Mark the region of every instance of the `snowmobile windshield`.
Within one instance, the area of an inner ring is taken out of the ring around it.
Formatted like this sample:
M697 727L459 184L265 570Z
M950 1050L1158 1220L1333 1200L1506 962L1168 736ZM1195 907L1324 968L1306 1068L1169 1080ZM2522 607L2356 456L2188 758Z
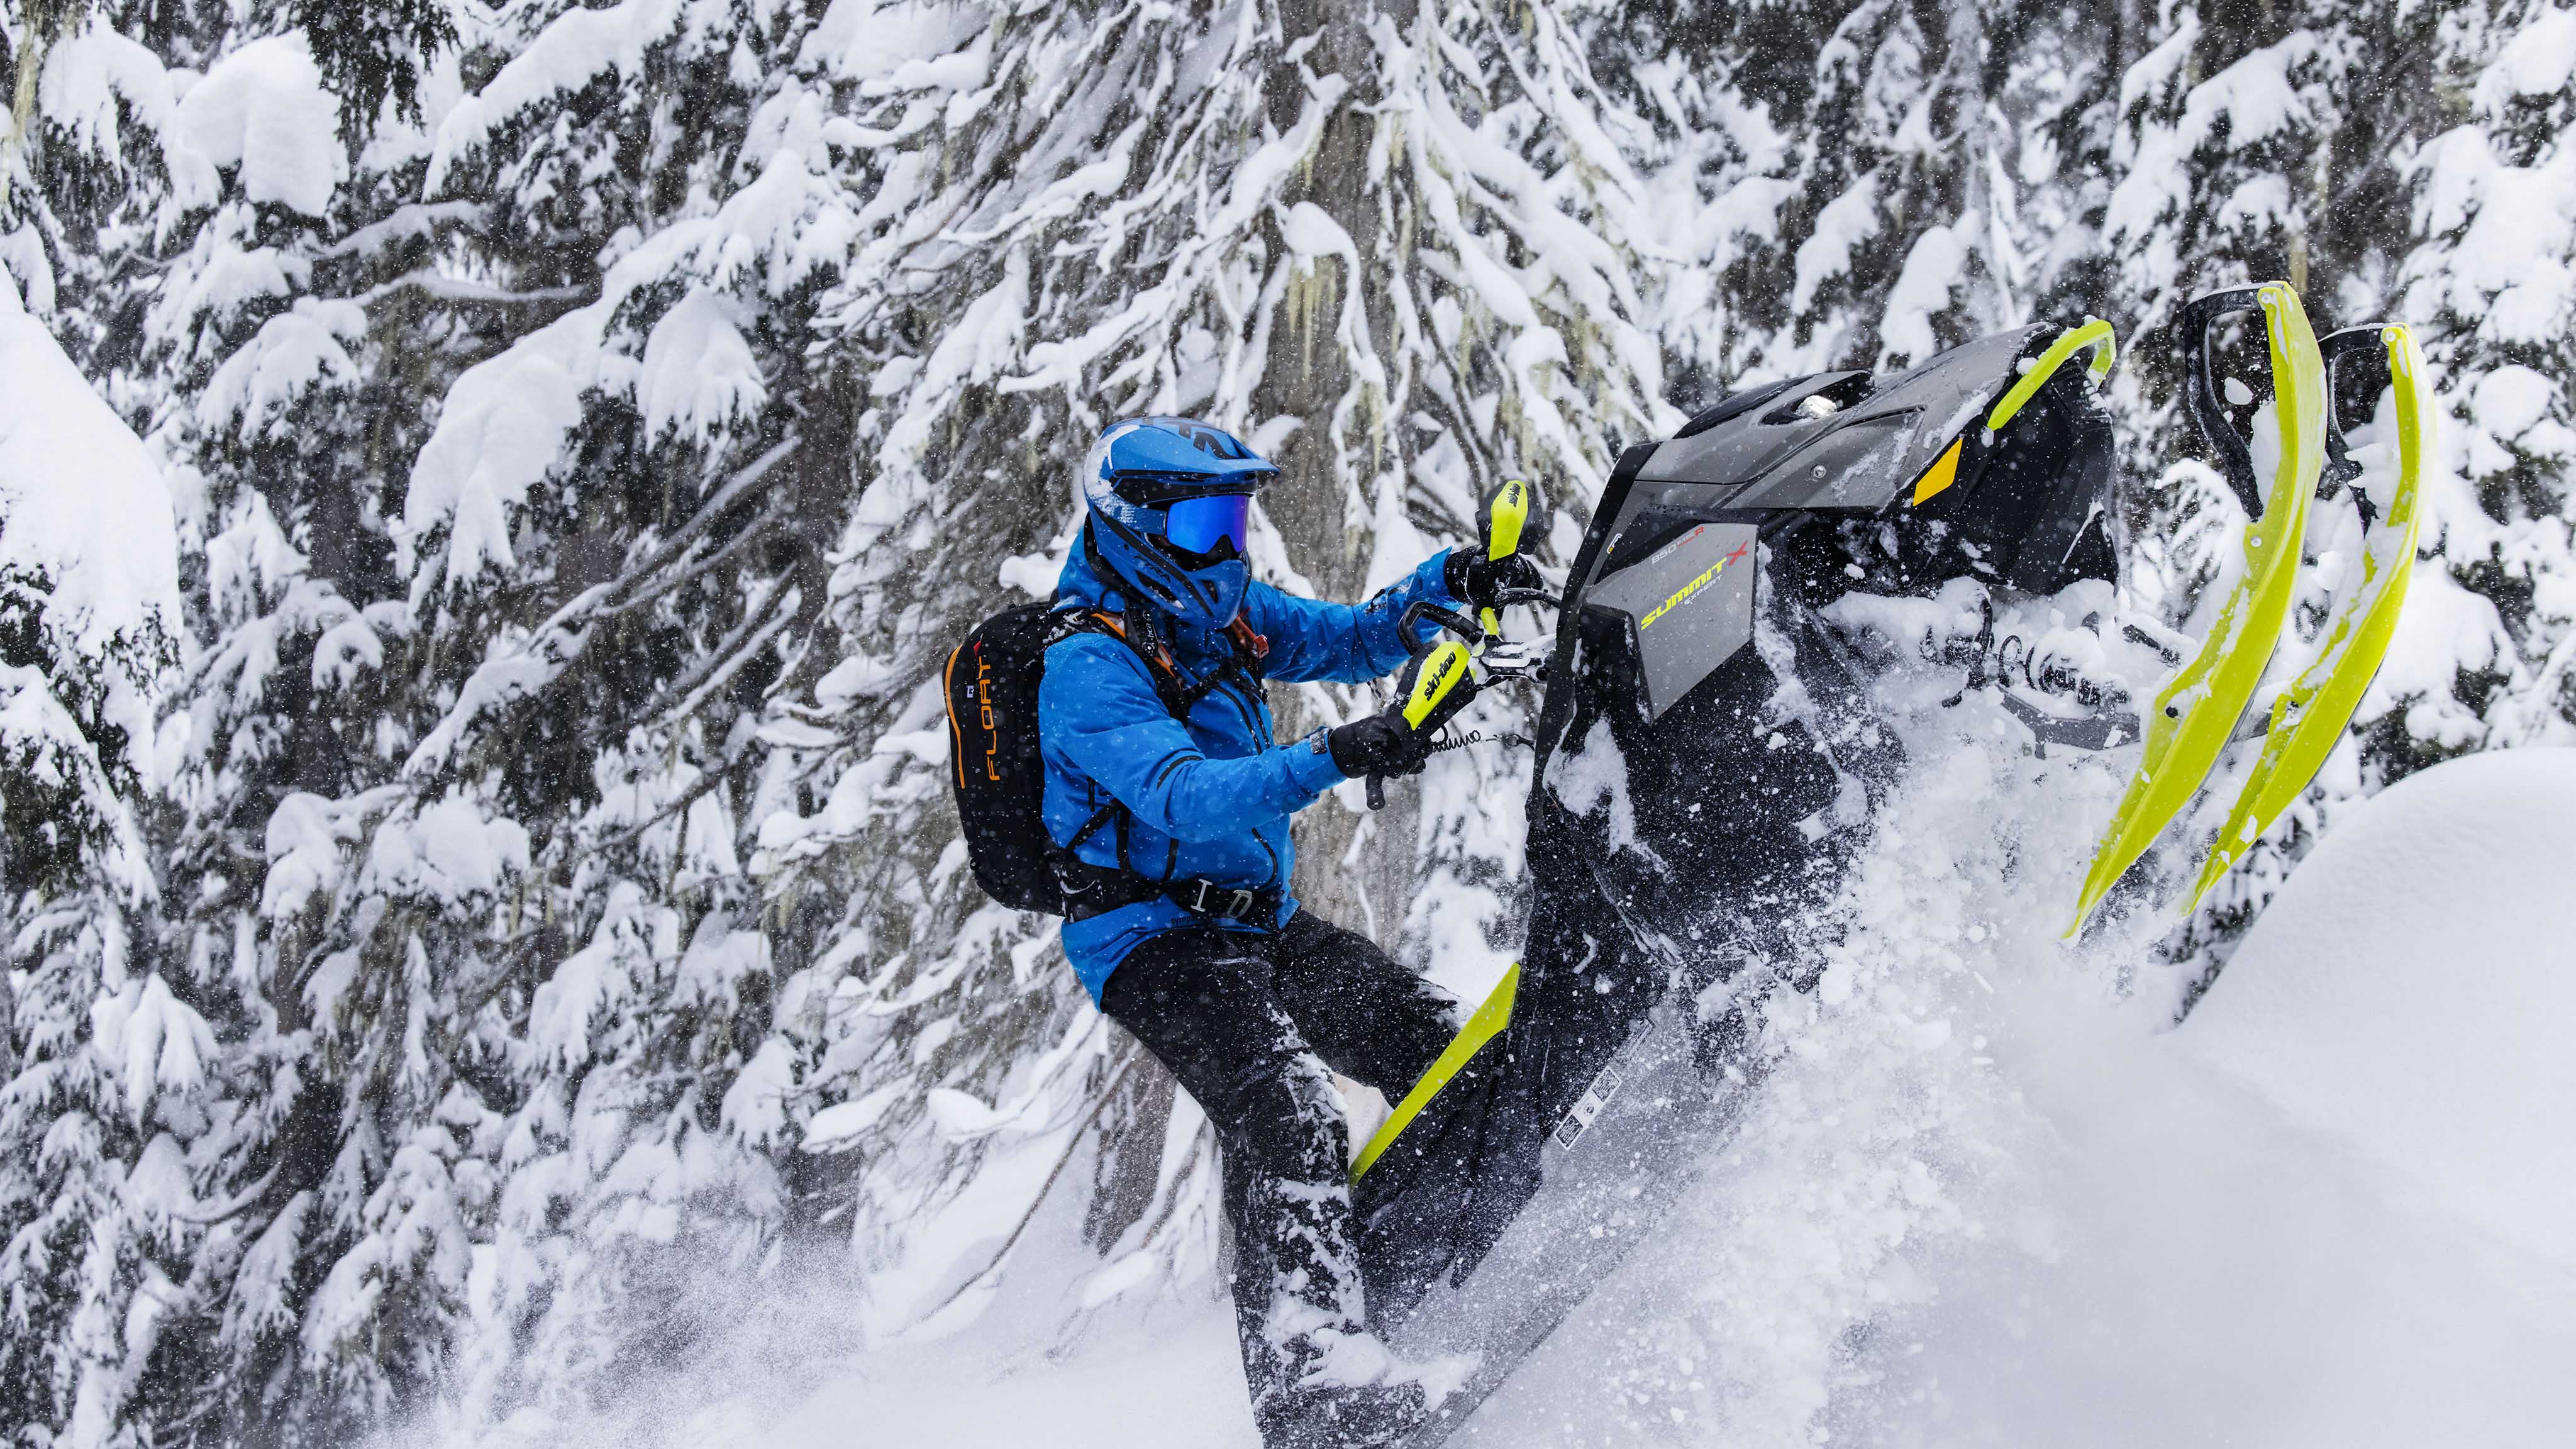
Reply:
M1248 550L1249 495L1237 493L1187 498L1171 503L1166 513L1165 538L1174 557L1193 568L1244 556Z

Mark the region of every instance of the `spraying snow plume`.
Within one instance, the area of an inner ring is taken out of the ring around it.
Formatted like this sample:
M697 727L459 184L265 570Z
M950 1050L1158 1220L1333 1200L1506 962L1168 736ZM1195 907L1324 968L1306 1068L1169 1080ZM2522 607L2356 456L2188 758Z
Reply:
M1852 891L1859 923L1740 1136L1700 1165L1691 1203L1490 1405L1474 1444L2083 1443L2415 1444L2456 1434L2491 1443L2545 1443L2576 1399L2556 1367L2576 1348L2576 1251L2563 1230L2576 1082L2549 1041L2570 1020L2564 894L2535 886L2576 863L2576 756L2555 750L2484 757L2413 778L2362 808L2310 858L2190 1020L2166 1034L2162 1012L2112 990L2144 954L2136 931L2071 954L2054 941L2087 821L2103 813L2108 772L1958 740L1926 751Z
M2280 1445L2546 1444L2576 1402L2560 1368L2576 1350L2576 1247L2564 1230L2576 1088L2558 1046L2570 1001L2565 894L2540 888L2576 865L2576 752L2532 751L2481 757L2414 777L2362 808L2316 853L2182 1029L2111 989L2144 944L2133 935L2072 954L2055 944L2082 815L2104 811L2117 782L2105 768L2033 760L2017 748L1955 738L1931 752L1887 810L1878 847L1850 893L1862 926L1799 1016L1742 1132L1695 1159L1689 1205L1572 1318L1453 1442L1497 1446L2077 1443L2146 1446L2253 1436ZM1046 1244L1073 1245L1078 1213L1060 1203L980 1324L957 1334L828 1356L787 1352L747 1390L698 1368L635 1386L652 1403L684 1380L686 1414L551 1425L577 1442L833 1444L857 1415L930 1446L1000 1446L1039 1432L1066 1446L1252 1445L1227 1318L1215 1300L1091 1318L1072 1340L1053 1332L1081 1291ZM740 1299L747 1319L715 1363L755 1364L814 1325L812 1298ZM1955 870L1920 854L1928 840L1977 840Z

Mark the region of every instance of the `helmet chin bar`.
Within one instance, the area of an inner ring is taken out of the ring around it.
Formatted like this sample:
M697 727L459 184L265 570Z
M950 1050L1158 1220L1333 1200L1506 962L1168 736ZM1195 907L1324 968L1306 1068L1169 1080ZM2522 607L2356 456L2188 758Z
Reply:
M1162 541L1147 538L1107 514L1095 511L1085 522L1086 550L1096 568L1128 594L1186 621L1221 630L1239 614L1249 582L1249 564L1237 557L1196 569L1185 568L1164 549ZM1230 563L1236 576L1232 581L1203 576L1211 569L1225 569ZM1121 560L1103 542L1112 543L1130 557Z

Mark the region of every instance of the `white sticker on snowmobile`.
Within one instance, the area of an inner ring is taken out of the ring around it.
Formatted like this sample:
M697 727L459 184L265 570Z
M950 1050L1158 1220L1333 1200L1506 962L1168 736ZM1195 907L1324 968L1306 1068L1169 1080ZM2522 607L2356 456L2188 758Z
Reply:
M1615 1059L1597 1075L1587 1090L1561 1121L1553 1135L1559 1149L1570 1150L1624 1084L1624 1076Z

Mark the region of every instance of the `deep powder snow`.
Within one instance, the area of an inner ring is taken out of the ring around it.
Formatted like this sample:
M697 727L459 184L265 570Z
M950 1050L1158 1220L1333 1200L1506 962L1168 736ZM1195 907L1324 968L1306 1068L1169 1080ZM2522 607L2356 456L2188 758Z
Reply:
M2304 864L2188 1025L2164 1032L2154 990L2112 991L2155 927L2120 924L2080 952L2054 940L2084 845L2119 782L2105 761L2051 761L1947 732L1915 741L1917 765L1849 892L1858 927L1814 995L1782 1004L1791 1044L1742 1133L1703 1160L1688 1204L1452 1441L1487 1446L1889 1444L2533 1445L2556 1442L2576 1407L2576 1253L2566 1232L2576 1081L2560 1044L2576 1014L2572 905L2554 886L2576 865L2576 751L2505 751L2438 767L2353 810ZM945 1340L861 1349L840 1337L828 1281L744 1297L716 1352L640 1382L619 1413L591 1425L522 1424L526 1442L838 1445L1252 1446L1226 1312L1213 1300L1067 1325L1062 1253L1037 1248L978 1323Z

